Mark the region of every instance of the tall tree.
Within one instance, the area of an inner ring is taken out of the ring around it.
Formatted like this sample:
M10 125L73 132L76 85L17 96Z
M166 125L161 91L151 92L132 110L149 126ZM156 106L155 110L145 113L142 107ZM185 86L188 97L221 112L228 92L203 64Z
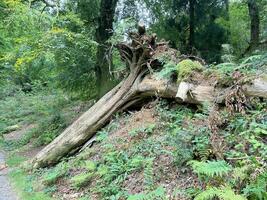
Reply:
M257 3L257 0L248 0L248 7L250 19L251 38L250 39L250 49L255 47L259 44L260 26L260 22L259 7Z
M226 13L226 19L229 20L229 0L224 0L225 7Z
M193 0L189 0L189 31L188 48L189 52L192 52L193 46L194 48L195 34L195 2L197 1Z
M150 9L154 20L152 26L153 31L157 33L159 38L161 37L170 40L170 44L175 48L179 48L180 51L187 54L192 53L199 53L210 62L219 61L221 45L227 42L226 32L215 20L221 17L226 19L226 8L229 2L225 0L164 0L160 1L154 0L144 0ZM215 38L219 35L219 39Z
M110 69L111 65L109 61L108 55L108 51L109 47L108 41L112 35L114 17L115 13L115 11L118 0L101 0L100 5L100 11L98 19L98 27L96 30L96 41L98 42L97 57L96 67L95 67L97 79L97 85L99 88L99 96L101 96L105 94L113 85L112 77L110 73Z

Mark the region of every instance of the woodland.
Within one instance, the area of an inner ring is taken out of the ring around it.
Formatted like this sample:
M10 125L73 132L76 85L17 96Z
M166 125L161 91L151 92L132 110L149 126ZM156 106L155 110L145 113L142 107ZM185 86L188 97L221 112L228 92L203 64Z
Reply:
M0 0L0 175L6 179L0 179L0 200L192 200L267 200L267 0L72 0ZM17 197L10 196L5 191L12 193Z

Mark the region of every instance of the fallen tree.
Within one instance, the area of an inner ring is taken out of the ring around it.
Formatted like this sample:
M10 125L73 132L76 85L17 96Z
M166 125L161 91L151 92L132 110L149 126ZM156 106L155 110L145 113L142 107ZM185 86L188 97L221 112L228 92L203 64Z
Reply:
M174 98L179 102L184 102L198 104L206 102L212 102L223 103L228 88L218 88L213 85L193 84L189 82L182 82L179 84L174 80L158 79L151 73L153 69L162 67L162 63L158 61L157 54L171 54L177 62L189 57L183 56L177 56L175 50L169 48L167 43L164 42L156 43L156 35L150 36L146 35L143 27L139 27L139 32L129 34L132 41L131 44L122 43L116 46L120 52L122 58L126 63L130 71L128 77L104 96L93 106L71 125L59 136L36 155L32 162L34 168L45 167L57 163L63 157L77 152L89 139L93 137L95 133L107 123L116 112L126 109L131 106L148 97L158 96L165 98ZM267 81L257 78L242 87L246 96L254 96L267 98ZM199 58L192 58L197 60Z

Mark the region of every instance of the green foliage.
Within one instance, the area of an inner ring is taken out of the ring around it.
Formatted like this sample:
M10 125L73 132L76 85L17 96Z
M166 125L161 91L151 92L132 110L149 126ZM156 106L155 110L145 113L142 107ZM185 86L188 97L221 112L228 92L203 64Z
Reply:
M158 187L158 188L153 191L152 191L148 193L143 193L129 196L127 199L128 200L156 200L154 199L161 200L167 200L166 193L165 194L165 189L162 187Z
M160 72L156 73L156 76L160 79L170 79L173 74L175 74L175 73L177 69L176 64L172 62L168 62L168 63L164 65L162 70Z
M56 183L57 179L58 180L67 174L68 172L69 167L67 163L63 162L62 162L56 166L56 167L49 170L43 175L43 183L48 186L50 186Z
M186 59L177 64L177 66L178 80L176 81L180 82L190 77L191 74L195 71L201 71L205 68L197 61L193 61L189 59Z
M195 155L199 158L202 160L200 161L206 161L210 156L212 149L211 151L211 146L210 142L209 135L207 135L208 131L204 128L203 128L199 130L200 132L200 134L195 136L192 140L192 141L194 144L193 150Z
M192 133L188 132L178 127L172 129L172 136L169 137L169 140L172 141L173 145L175 149L173 153L175 158L175 162L177 166L184 166L185 163L190 160L193 159L193 150L192 143L193 137Z
M100 165L97 169L96 174L100 176L101 178L98 183L97 188L95 188L96 191L100 193L103 199L110 199L110 197L114 198L117 197L124 196L124 192L121 187L121 185L128 175L135 171L140 170L143 166L144 161L145 159L143 157L139 156L130 157L124 152L120 151L116 151L112 150L114 151L110 151L104 155L104 163L100 164Z
M48 88L45 90L35 86L31 94L26 94L19 90L14 91L13 93L7 90L2 95L6 97L0 100L0 135L11 132L10 128L18 127L16 131L20 131L22 128L22 132L19 140L7 143L4 144L8 149L17 148L31 142L36 145L39 146L49 143L70 123L75 115L77 115L77 111L73 109L75 104L76 108L81 106L83 104L77 105L78 101L75 102L64 94L61 90L53 90ZM26 129L29 125L30 129Z
M131 130L129 133L131 137L134 137L140 134L151 135L156 127L155 124L150 124L145 127L141 127L136 129Z
M115 30L112 36L109 41L111 43L114 45L126 39L124 38L129 36L128 35L127 33L130 31L135 31L136 29L136 23L135 19L134 19L130 17L130 18L123 19L119 21L115 24Z
M229 44L223 44L222 47L222 54L221 59L223 63L231 63L235 61L236 59L236 57L232 54L234 54L232 46Z
M95 171L97 166L96 167L96 163L92 161L85 161L85 163L84 168L90 172L91 171Z
M230 4L229 14L230 16L229 24L230 40L232 47L233 45L234 53L239 56L245 51L246 47L247 48L250 35L249 24L248 11L247 6L245 3L236 1Z
M43 84L50 82L57 83L57 87L61 87L72 92L72 94L79 95L80 98L95 95L95 80L94 71L95 57L97 44L92 39L90 35L90 30L86 29L83 22L74 12L70 11L63 14L54 16L46 12L42 13L37 9L31 8L27 5L19 1L7 1L8 12L0 24L1 30L3 30L3 36L6 40L4 51L0 56L0 69L3 69L7 77L22 87L26 85L32 85L35 81L39 81Z
M217 188L211 187L197 195L194 199L195 200L212 200L216 198L216 197L221 200L246 200L246 198L245 198L240 195L236 195L234 191L230 188L229 187L225 187Z
M223 177L223 176L228 174L231 170L232 169L230 165L223 160L219 160L221 161L209 161L205 162L195 161L190 161L188 164L192 167L194 172L201 176L206 176L210 178L212 178L216 176L219 177Z
M78 175L77 175L72 178L71 179L72 186L78 189L84 186L89 183L94 174L92 173L82 173Z
M190 126L189 130L182 128L183 122L183 121L191 118L193 114L191 109L180 106L176 107L176 109L170 108L166 101L162 101L160 105L157 108L157 112L159 113L161 121L163 122L162 126L163 126L165 131L167 134L165 140L166 143L174 148L174 151L170 152L167 153L169 153L174 157L175 163L176 165L180 167L184 166L185 163L190 160L193 159L193 145L192 141L194 137L194 131L193 131Z
M263 200L267 199L267 193L266 189L267 185L267 171L265 171L265 172L261 174L257 177L255 181L254 181L250 184L245 187L243 191L246 196L250 199L254 199Z
M183 53L192 53L189 44L189 37L190 33L189 29L190 19L190 12L189 1L187 0L168 1L168 0L161 1L145 0L146 5L151 11L153 17L152 24L152 30L158 34L159 38L163 38L170 42L172 46L179 49ZM195 54L198 49L200 52L200 54L211 62L218 61L220 58L220 46L227 42L227 32L225 28L220 24L216 23L216 19L222 17L220 18L226 19L225 2L218 1L212 0L203 1L195 2L194 9L195 9L194 16L194 24L195 28L194 31L195 35L194 46L197 50L193 49Z
M7 160L6 162L8 166L12 167L16 167L20 165L24 160L25 162L25 158L21 156L15 155L17 154L11 154L13 155L9 155Z
M252 160L258 156L265 160L266 154L267 156L267 151L265 143L263 142L263 138L265 138L266 122L266 112L260 106L258 111L249 112L246 116L237 116L231 120L230 126L226 129L232 133L227 138L228 143L234 145L231 151L227 153L227 156L232 157L244 156L250 158L250 154ZM243 149L245 145L249 145L245 152ZM239 135L239 137L235 137L235 135ZM265 103L263 103L262 106L265 106ZM233 144L238 141L238 144Z
M153 158L151 159L147 159L145 163L144 174L144 183L147 190L151 189L154 185L154 179L153 166L154 160Z
M42 191L36 191L34 190L36 182L36 177L29 175L21 169L15 169L10 172L9 176L12 181L14 185L17 190L16 190L19 197L24 200L52 200L52 198L48 195L46 194Z

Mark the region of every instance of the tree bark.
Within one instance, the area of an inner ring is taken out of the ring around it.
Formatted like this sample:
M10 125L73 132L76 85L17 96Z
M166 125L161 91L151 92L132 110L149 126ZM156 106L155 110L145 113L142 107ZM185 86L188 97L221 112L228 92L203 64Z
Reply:
M191 54L194 46L195 38L195 0L189 0L189 38L188 45L189 51Z
M224 0L225 8L226 15L226 19L228 22L230 18L229 13L229 0Z
M256 1L258 0L248 0L248 5L249 13L251 24L251 32L250 47L251 49L257 47L257 46L259 43L260 27L260 23L259 8L257 3Z
M97 80L97 84L99 96L100 97L102 96L114 86L114 82L112 81L112 77L110 73L110 67L112 67L112 64L108 61L112 59L108 57L108 49L110 46L107 41L109 40L112 35L113 28L113 24L115 12L116 7L118 0L101 0L100 5L100 14L98 20L98 27L96 31L96 41L97 41L99 45L97 49L97 61L95 69L96 73Z

